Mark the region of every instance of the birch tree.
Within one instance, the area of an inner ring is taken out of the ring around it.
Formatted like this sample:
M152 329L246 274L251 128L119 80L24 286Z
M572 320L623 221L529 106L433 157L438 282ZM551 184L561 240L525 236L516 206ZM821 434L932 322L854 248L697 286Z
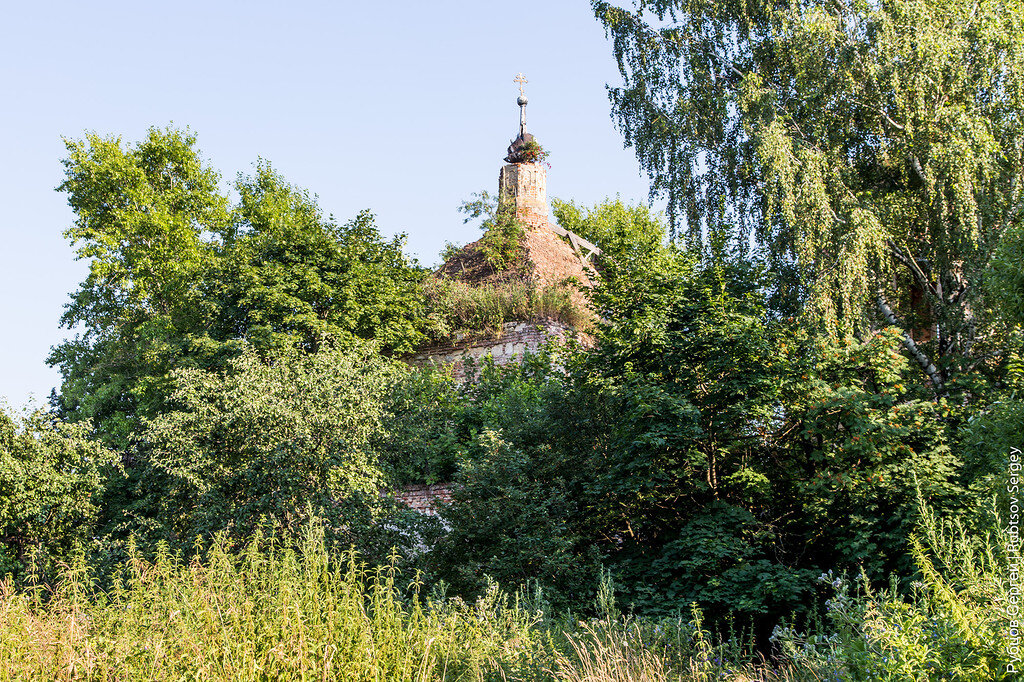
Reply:
M980 281L1002 232L1022 221L1022 110L1024 106L1024 3L1020 0L811 0L776 3L765 0L637 0L630 9L595 0L592 8L611 39L624 84L608 88L615 120L652 181L652 194L666 196L674 237L694 241L720 230L764 250L774 268L794 267L810 314L835 334L849 335L877 324L893 324L903 329L905 345L940 395L958 370L973 369L998 357Z

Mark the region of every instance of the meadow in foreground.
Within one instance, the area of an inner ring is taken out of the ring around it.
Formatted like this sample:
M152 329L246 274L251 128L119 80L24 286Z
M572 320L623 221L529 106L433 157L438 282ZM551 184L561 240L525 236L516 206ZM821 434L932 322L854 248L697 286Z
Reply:
M619 615L609 580L598 586L594 617L546 613L541 596L524 589L509 595L494 585L473 604L438 593L423 595L416 581L401 583L394 567L367 568L352 554L336 562L326 553L321 535L311 525L299 549L286 549L259 537L243 552L232 552L221 539L202 560L187 561L166 552L149 561L133 557L108 590L96 590L89 569L80 562L68 566L55 589L17 589L8 581L0 584L0 679L177 680L717 680L1013 680L1006 672L1008 583L1005 579L1005 537L972 538L956 524L935 520L927 511L914 550L922 580L914 584L910 599L899 598L895 586L876 592L858 580L822 575L836 589L824 620L809 634L781 625L772 636L776 658L767 662L737 637L722 639L704 629L697 606L676 618L654 620Z

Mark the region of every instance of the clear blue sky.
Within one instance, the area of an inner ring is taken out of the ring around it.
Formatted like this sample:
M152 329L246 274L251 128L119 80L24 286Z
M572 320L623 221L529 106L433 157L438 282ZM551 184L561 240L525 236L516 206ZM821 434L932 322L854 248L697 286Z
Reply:
M375 212L383 233L407 232L409 251L426 264L434 263L445 241L465 243L478 237L477 227L463 224L457 205L479 189L494 190L504 151L518 124L516 72L527 74L528 126L550 152L549 196L592 203L617 194L630 201L646 201L647 183L610 119L605 84L620 82L609 45L586 0L331 2L109 2L7 2L0 34L0 396L17 408L33 395L42 402L60 377L44 363L49 348L69 333L57 326L65 301L88 271L61 235L74 219L64 196L53 190L62 181L63 136L74 138L90 131L137 141L151 125L188 126L198 134L201 151L228 183L263 156L291 182L318 194L322 208L343 221L366 207Z

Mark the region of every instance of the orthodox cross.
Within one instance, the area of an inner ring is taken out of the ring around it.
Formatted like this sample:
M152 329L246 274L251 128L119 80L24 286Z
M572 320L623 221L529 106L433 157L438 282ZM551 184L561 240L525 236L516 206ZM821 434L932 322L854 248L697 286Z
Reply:
M513 81L519 84L519 88L520 96L523 97L525 96L524 91L524 85L529 82L525 77L521 71Z

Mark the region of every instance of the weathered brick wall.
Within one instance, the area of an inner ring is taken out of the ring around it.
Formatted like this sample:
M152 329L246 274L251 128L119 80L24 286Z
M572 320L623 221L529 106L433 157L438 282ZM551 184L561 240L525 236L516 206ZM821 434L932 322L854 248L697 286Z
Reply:
M428 347L417 352L406 359L409 364L419 367L434 366L450 366L455 377L461 380L465 378L465 360L471 357L475 363L490 355L498 366L520 361L526 352L535 353L550 341L562 344L571 335L575 336L575 330L558 322L550 321L541 322L513 322L505 324L501 335L496 338L477 339L450 345Z
M438 503L446 503L451 501L451 489L450 484L440 483L431 485L425 484L418 484L408 485L395 493L395 499L409 507L413 510L428 515L436 515Z
M543 165L534 163L506 164L499 172L499 196L509 196L514 198L518 219L529 226L537 227L547 224L548 208L546 198L546 170Z

